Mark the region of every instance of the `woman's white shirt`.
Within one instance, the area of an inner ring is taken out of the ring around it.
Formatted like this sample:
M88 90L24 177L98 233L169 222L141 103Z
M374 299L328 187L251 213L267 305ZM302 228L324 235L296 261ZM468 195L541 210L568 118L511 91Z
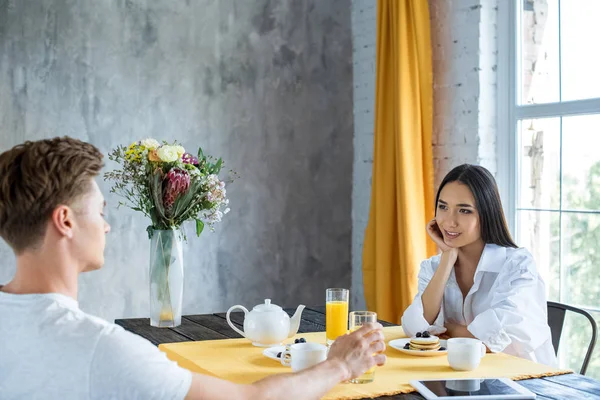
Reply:
M418 293L413 302L406 310L402 318L402 327L407 335L412 336L418 332L428 330L434 334L440 334L446 331L444 326L446 321L463 325L493 352L502 352L552 366L558 366L551 338L551 334L547 319L547 305L544 282L538 273L533 259L529 251L523 248L507 248L491 244L486 244L475 273L473 285L463 302L463 295L458 285L453 268L445 288L440 312L431 327L424 317L421 297L439 265L441 255L435 256L422 262L418 278Z

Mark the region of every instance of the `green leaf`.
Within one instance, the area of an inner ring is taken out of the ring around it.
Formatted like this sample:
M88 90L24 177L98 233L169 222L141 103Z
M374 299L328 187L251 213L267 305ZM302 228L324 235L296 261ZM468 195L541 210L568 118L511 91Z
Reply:
M174 219L179 219L183 213L185 213L190 207L195 195L199 189L200 183L197 181L192 181L189 188L186 192L181 194L177 197L175 199L171 213L171 217Z
M214 167L215 171L214 173L217 174L219 174L220 171L222 166L222 160L220 157Z
M198 237L199 237L202 232L204 228L204 222L198 219L196 219L196 233Z
M161 169L157 169L154 173L150 179L150 189L154 203L155 208L156 206L157 215L159 220L166 220L165 212L163 207L162 198L162 179L163 177Z
M204 154L202 149L200 146L198 150L198 155L197 157L199 161L204 158Z

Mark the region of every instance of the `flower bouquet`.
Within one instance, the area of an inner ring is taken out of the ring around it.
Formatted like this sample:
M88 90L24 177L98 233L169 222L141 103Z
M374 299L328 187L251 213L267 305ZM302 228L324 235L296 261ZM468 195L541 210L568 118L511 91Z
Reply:
M105 173L105 179L114 183L110 191L124 199L118 203L142 213L152 221L147 230L151 243L150 266L150 318L152 326L165 327L178 326L181 322L182 297L183 293L183 264L182 241L186 239L180 226L187 221L195 221L196 233L199 236L207 224L211 230L229 210L225 184L219 177L223 164L223 160L204 155L200 147L196 156L186 152L182 146L176 143L159 142L153 139L146 139L127 146L118 146L109 155L109 159L118 163L122 168Z

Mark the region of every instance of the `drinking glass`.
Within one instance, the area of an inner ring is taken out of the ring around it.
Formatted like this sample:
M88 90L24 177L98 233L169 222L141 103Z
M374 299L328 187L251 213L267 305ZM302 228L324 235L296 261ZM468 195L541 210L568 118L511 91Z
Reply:
M352 311L349 316L349 320L350 332L353 332L361 327L365 324L370 323L377 323L377 315L375 312L367 311ZM351 383L369 383L374 381L375 365L362 375L359 377L350 380Z
M326 335L327 345L329 345L339 337L347 333L348 327L348 315L349 293L349 289L335 288L330 288L326 290Z

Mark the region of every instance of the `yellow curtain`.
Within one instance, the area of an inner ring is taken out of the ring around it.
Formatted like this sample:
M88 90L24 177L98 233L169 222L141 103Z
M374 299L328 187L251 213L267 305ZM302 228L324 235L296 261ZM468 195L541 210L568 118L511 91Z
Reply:
M433 171L432 158L432 72L429 13L427 0L378 0L374 161L373 166L370 210L363 251L363 271L364 291L368 309L378 313L379 318L393 322L399 322L401 315L410 304L417 290L417 278L420 261L435 254L435 245L426 237L425 224L434 217Z

